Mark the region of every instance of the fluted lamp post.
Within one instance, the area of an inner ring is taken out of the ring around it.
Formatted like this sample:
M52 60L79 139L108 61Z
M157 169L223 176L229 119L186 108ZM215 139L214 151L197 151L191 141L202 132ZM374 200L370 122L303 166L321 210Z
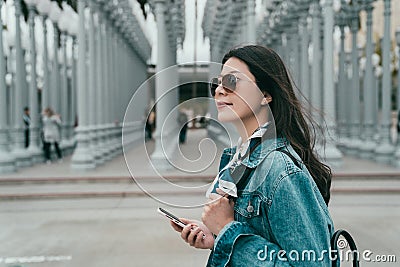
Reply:
M393 161L393 155L395 151L395 148L391 142L390 134L391 120L391 103L392 81L392 74L390 68L391 30L390 32L391 26L391 0L384 0L384 31L382 43L382 66L383 70L382 77L382 99L381 122L381 130L380 134L381 140L375 151L375 157L377 162L384 163L389 163Z
M53 60L52 75L51 98L50 105L56 113L60 113L60 78L59 67L58 44L58 28L57 24L61 14L61 10L56 2L51 2L49 17L53 24L54 33L53 34Z
M50 10L50 6L51 4L50 0L38 0L37 6L37 10L40 14L42 17L43 39L43 75L42 98L42 108L45 107L49 106L50 102L49 96L49 89L50 87L48 61L48 54L47 31L47 26L46 21Z
M60 146L64 152L68 148L67 135L68 119L69 121L68 114L68 107L69 103L68 94L68 87L67 64L67 53L66 46L68 25L71 21L71 17L67 10L68 10L68 5L63 1L63 10L60 15L59 19L57 23L59 29L61 33L61 48L62 68L61 70L62 74L62 78L60 91L62 100L60 104L60 112L62 120L62 136Z
M31 119L29 129L30 127L30 140L28 150L32 158L32 162L42 162L43 160L42 152L39 146L39 116L40 112L38 104L37 76L36 67L36 53L35 26L35 21L36 6L38 2L37 0L24 0L28 7L29 11L29 21L30 43L30 64L31 68L30 73L29 102Z
M5 58L3 52L3 38L2 27L0 27L0 173L14 172L16 168L14 163L15 159L12 155L8 150L8 131L9 129L7 124L7 120L6 85L6 80ZM0 13L0 25L2 25L2 21L1 12ZM4 1L0 1L0 9L1 11L2 2Z
M15 74L14 101L15 105L14 108L15 111L13 135L14 135L14 146L13 153L16 159L17 167L23 167L31 165L31 160L24 146L25 141L25 137L23 120L23 116L22 112L24 103L23 102L24 96L25 98L24 92L26 80L25 66L24 62L21 36L22 36L20 20L22 13L20 0L14 0L15 10Z
M68 136L69 140L68 140L70 147L74 147L75 143L74 136L74 125L76 113L76 79L77 81L76 74L76 57L77 39L79 24L78 26L79 17L71 7L67 12L69 12L70 21L69 21L67 30L69 34L72 38L71 65L70 70L71 75L70 80L71 78L70 85L70 103L68 111L69 113L68 118L69 116L68 129Z
M397 108L400 112L400 28L399 26L396 30L395 35L398 49L398 53L397 57L398 61L397 70L398 77L397 86L398 99L397 101L398 105Z
M398 60L397 77L398 75L397 88L397 118L399 118L400 108L400 27L398 27L395 33L396 41L397 45L399 49ZM398 131L397 140L397 145L394 160L393 164L397 167L400 167L400 135ZM397 128L400 122L398 120L396 129Z
M95 168L94 159L91 151L89 145L88 127L89 123L87 113L87 101L90 101L87 94L86 77L88 73L86 63L86 48L87 50L85 23L86 25L85 14L85 0L77 0L79 20L78 35L78 46L77 81L77 110L79 118L79 125L76 130L77 134L77 145L71 160L71 168L78 170L86 170Z

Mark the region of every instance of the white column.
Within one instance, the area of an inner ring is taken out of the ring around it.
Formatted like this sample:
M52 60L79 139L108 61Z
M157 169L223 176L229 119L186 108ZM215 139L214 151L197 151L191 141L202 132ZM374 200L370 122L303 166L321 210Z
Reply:
M59 61L58 52L58 35L59 31L56 23L54 21L53 23L53 27L54 31L53 38L53 59L52 72L52 76L51 99L51 103L50 105L56 113L60 113L61 102L60 89L61 89Z
M15 8L15 42L16 64L15 89L15 104L14 108L15 110L14 127L13 131L14 141L15 146L13 152L16 159L16 163L18 167L30 166L31 164L30 155L26 151L24 147L25 133L24 134L23 116L22 112L24 107L23 102L25 95L23 94L26 84L26 77L24 74L25 67L22 48L21 37L20 16L21 18L21 0L14 0Z
M397 118L400 111L400 55L399 53L397 61L398 60L397 65L398 63L397 75L398 79L397 80ZM397 139L397 143L394 161L393 163L396 167L400 167L400 135L398 132ZM396 41L398 49L400 49L400 26L399 26L396 31L395 35L396 37ZM396 122L399 124L400 122ZM399 126L397 125L396 125L397 127Z
M97 145L96 128L96 104L95 100L97 87L96 79L97 69L96 50L96 46L94 18L94 5L93 0L89 0L88 3L89 7L88 28L88 49L89 55L88 74L87 76L89 80L88 95L88 103L87 101L88 108L89 130L90 142L90 146L94 160L94 164L97 162L99 157L96 149Z
M61 32L61 40L62 62L60 71L61 75L60 84L61 84L60 91L60 108L59 112L61 115L62 124L60 148L62 149L63 153L66 153L68 148L68 141L67 139L68 135L67 130L68 132L68 124L69 120L68 115L68 107L69 103L68 98L68 85L67 62L67 58L66 45L67 37L66 32Z
M42 99L42 108L47 108L50 104L50 81L48 63L49 65L48 56L47 33L47 26L46 19L47 21L47 16L42 16L43 36L43 78Z
M312 24L312 43L313 53L311 69L311 78L312 76L311 85L311 100L312 106L317 110L322 110L321 85L321 54L320 31L320 11L319 0L314 0L311 6ZM314 110L313 115L316 122L320 124L322 123L322 119L320 113Z
M30 88L29 92L30 98L29 97L30 105L30 116L31 120L30 125L30 140L28 150L33 162L41 162L44 160L42 151L39 147L39 119L40 119L39 115L40 113L38 105L38 97L36 67L36 52L35 29L34 31L35 23L34 21L35 17L35 10L33 6L28 6L29 10L29 19L30 41L30 64L31 68L30 75Z
M382 101L381 124L381 141L377 147L375 151L376 155L376 161L384 163L390 163L393 159L393 155L395 148L390 139L391 115L391 104L392 80L390 68L390 53L391 41L390 32L391 0L384 0L384 31L382 53L382 65L383 69L382 86Z
M0 27L0 173L7 173L16 171L15 164L15 159L13 155L9 151L8 145L9 143L8 136L9 126L7 123L7 99L5 77L6 73L5 64L5 58L3 52L3 29L4 28ZM0 25L2 25L2 21L1 12L0 13ZM0 1L0 11L1 9L3 1Z
M70 125L71 129L70 127L71 146L74 147L76 142L75 133L75 128L77 105L77 96L76 98L77 90L77 48L78 50L77 44L77 40L76 36L73 36L72 55L71 77L71 103L70 118L71 120Z
M338 119L337 117L338 125L338 130L339 144L344 148L347 143L346 126L348 117L346 115L346 109L348 108L346 104L347 94L346 78L345 51L345 33L344 29L346 24L346 18L343 11L337 15L337 23L340 29L341 36L340 37L340 41L339 62L338 67L339 71L338 76L338 101L337 105L338 109Z
M92 152L89 146L89 139L88 128L89 124L87 104L89 100L86 85L87 74L88 74L86 63L86 44L85 17L84 13L85 5L85 0L77 0L79 20L78 47L78 86L77 84L78 116L79 124L76 130L77 134L77 146L72 157L71 167L74 169L83 170L91 169L95 168L94 158L93 157Z
M104 132L105 145L104 148L106 152L104 155L107 160L111 160L112 157L110 147L110 126L111 128L110 120L110 116L109 101L107 101L110 96L110 66L109 49L110 37L109 35L110 31L109 27L110 20L106 20L104 27L105 27L104 32L104 51L103 55L104 63L104 86L105 84L104 92L105 100L103 108L104 119L104 123L105 127Z
M324 95L323 99L324 103L324 114L328 132L325 135L326 139L325 158L328 163L335 167L341 165L342 161L342 153L337 149L336 144L337 141L336 136L336 119L335 106L336 108L335 99L334 77L333 48L333 41L334 19L333 0L325 0L322 5L324 21L324 53L323 74L323 91Z
M155 144L155 150L151 156L153 163L161 169L167 169L171 167L166 160L166 152L162 142L165 141L161 138L166 136L162 132L166 130L163 129L166 118L169 112L169 108L168 97L163 97L164 93L166 93L168 89L168 85L170 82L165 72L161 73L161 71L168 67L169 60L167 59L170 52L170 48L168 42L167 30L165 22L166 21L165 14L166 9L164 0L155 0L155 8L157 25L158 47L156 73L157 75L155 79L156 91L156 121Z
M351 6L350 10L351 14L351 23L350 27L352 35L352 82L350 90L350 97L351 101L350 110L351 108L350 117L351 122L350 125L350 140L348 144L348 155L359 156L359 149L362 143L360 139L360 114L361 110L360 105L360 87L359 64L359 53L357 43L357 33L359 28L358 26L359 20L358 22L359 6Z
M96 122L97 134L98 140L96 150L96 164L99 165L105 163L104 152L104 138L103 109L103 105L105 101L104 96L104 87L105 89L103 73L104 64L103 49L104 51L103 44L104 41L103 36L104 25L103 22L103 15L99 8L96 11L97 24L96 35L97 40L96 55L97 64L96 69L96 82L97 86L96 103Z
M300 88L304 96L308 100L310 100L310 77L308 57L309 37L309 35L307 25L307 15L303 14L300 18L299 24L300 22L299 32L301 39L301 61L300 59L301 67L299 68L300 80ZM305 105L308 102L304 102Z
M372 59L373 51L372 28L372 15L373 7L372 3L373 1L367 0L365 9L367 13L367 25L366 48L366 65L364 77L364 131L365 139L360 148L362 152L360 157L365 158L374 159L374 151L376 147L373 137L375 132L374 117L374 108L375 95L373 77L373 70Z
M255 0L247 0L247 21L246 26L247 38L246 43L255 43L256 41L256 32L255 13Z

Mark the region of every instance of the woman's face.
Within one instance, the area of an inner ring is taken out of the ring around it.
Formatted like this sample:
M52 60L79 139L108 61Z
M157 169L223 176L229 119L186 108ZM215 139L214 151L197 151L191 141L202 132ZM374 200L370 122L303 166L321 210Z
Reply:
M222 122L236 122L240 121L245 124L248 119L252 120L257 117L261 109L264 96L256 85L255 78L244 62L237 58L231 56L225 63L222 69L219 79L226 74L232 74L237 77L236 88L233 92L227 91L220 83L215 92L215 99L218 111L218 120Z

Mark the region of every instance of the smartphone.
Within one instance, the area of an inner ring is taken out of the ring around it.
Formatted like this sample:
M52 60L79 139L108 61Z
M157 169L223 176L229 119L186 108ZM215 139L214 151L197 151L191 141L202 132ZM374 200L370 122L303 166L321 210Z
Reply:
M184 227L187 225L184 223L178 218L174 215L164 209L159 207L158 210L158 212L166 217L179 226L183 228Z

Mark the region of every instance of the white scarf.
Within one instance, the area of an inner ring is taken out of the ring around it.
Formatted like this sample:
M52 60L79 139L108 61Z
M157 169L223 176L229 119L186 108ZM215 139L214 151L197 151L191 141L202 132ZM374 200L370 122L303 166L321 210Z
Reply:
M225 193L233 197L237 198L237 189L236 184L230 174L230 169L234 169L242 163L242 155L246 155L249 149L251 140L255 138L262 137L268 129L269 122L256 129L254 133L243 143L241 137L238 140L236 152L228 164L218 173L213 182L205 194L208 199L211 193L217 193L215 189L219 188Z

